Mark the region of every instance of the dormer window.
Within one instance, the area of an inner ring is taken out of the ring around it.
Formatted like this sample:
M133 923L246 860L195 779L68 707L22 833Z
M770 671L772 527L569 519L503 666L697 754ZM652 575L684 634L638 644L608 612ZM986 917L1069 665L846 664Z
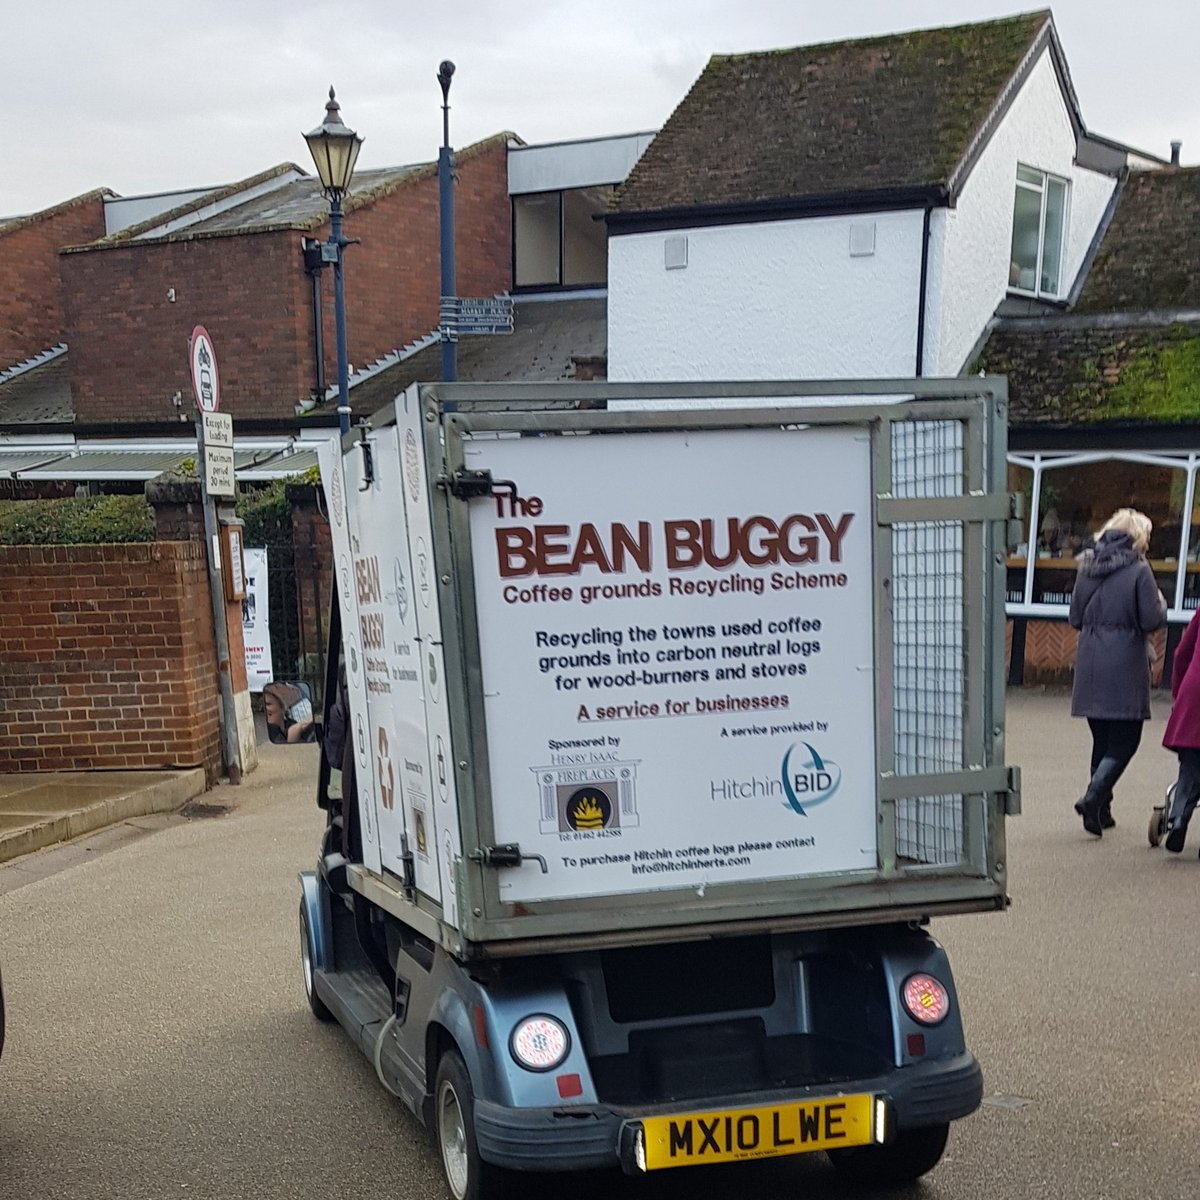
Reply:
M1017 166L1009 287L1013 292L1055 300L1062 295L1062 275L1067 203L1067 180L1024 166Z

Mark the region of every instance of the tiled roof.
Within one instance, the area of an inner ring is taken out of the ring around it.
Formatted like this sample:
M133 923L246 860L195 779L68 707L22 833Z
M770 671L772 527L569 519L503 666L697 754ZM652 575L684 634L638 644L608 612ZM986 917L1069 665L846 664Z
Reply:
M308 177L294 181L186 227L180 234L190 237L283 228L307 229L328 220L329 201L323 196L319 179ZM346 208L390 190L421 172L423 165L355 172L346 201Z
M318 228L328 220L329 203L322 195L317 177L290 178L237 204L238 192L253 190L275 178L294 174L301 169L289 162L227 187L194 199L176 209L161 214L77 250L102 249L125 244L135 239L140 242L173 241L284 229L308 230ZM436 177L437 162L387 168L356 170L344 206L348 214L405 184L419 179ZM506 131L455 152L458 162L516 138L515 134ZM214 214L180 226L167 233L156 232L197 212L216 207Z
M8 235L28 226L60 215L73 208L89 204L102 204L104 200L115 195L109 188L98 188L47 208L28 214L0 219L0 236Z
M606 301L602 298L514 302L514 330L511 334L466 336L458 342L457 367L458 380L465 382L560 381L573 379L576 360L599 360L607 354ZM397 395L414 382L436 382L442 378L442 343L433 342L412 355L351 388L350 400L356 416L372 413L394 400Z
M1008 376L1011 424L1015 426L1067 426L1139 423L1195 423L1200 421L1200 321L1159 323L1069 317L1042 321L1014 320L999 323L972 369Z
M1076 312L1134 312L1200 308L1200 167L1135 172L1128 178L1075 307Z
M947 185L1037 39L1053 30L1049 11L1039 11L1001 20L762 53L715 56L642 157L618 195L616 210L619 215L711 206L750 205L871 190Z
M69 425L75 420L67 369L67 357L64 353L6 379L0 380L0 427L19 426Z

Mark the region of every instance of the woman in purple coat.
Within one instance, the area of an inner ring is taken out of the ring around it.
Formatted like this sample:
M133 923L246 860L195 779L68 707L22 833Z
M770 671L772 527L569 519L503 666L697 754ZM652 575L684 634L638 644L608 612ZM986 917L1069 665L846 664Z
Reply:
M1079 632L1071 715L1087 718L1092 735L1091 776L1086 793L1074 804L1087 832L1097 837L1114 824L1111 811L1113 788L1138 748L1145 720L1150 718L1150 669L1146 636L1166 623L1166 604L1145 556L1152 527L1149 517L1128 507L1115 512L1101 530L1094 553L1081 561L1070 605L1069 622Z
M1163 746L1176 752L1179 759L1179 773L1175 796L1168 818L1168 830L1165 840L1166 849L1177 854L1183 849L1187 827L1200 795L1200 660L1195 653L1200 626L1195 615L1188 625L1173 660L1172 677L1173 706L1163 739Z

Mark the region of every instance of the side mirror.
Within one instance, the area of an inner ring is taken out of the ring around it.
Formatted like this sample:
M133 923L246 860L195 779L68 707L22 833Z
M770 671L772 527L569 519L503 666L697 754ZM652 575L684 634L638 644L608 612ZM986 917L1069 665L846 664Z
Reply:
M303 682L273 681L263 687L263 698L268 738L272 743L290 745L314 742L317 738L317 728L315 722L309 685Z

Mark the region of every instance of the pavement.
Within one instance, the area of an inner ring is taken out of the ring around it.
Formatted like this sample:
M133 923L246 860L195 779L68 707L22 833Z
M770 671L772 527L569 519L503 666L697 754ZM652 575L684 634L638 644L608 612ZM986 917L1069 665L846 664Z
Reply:
M157 814L176 811L206 791L205 770L198 768L188 770L138 771L51 772L30 774L0 773L0 863L116 825Z
M126 825L144 832L157 826L154 817L187 811L192 802L209 790L203 768L129 771L111 770L26 773L0 773L0 865L53 846L74 841L101 830L113 830ZM260 715L256 722L259 745L266 744L265 727Z

